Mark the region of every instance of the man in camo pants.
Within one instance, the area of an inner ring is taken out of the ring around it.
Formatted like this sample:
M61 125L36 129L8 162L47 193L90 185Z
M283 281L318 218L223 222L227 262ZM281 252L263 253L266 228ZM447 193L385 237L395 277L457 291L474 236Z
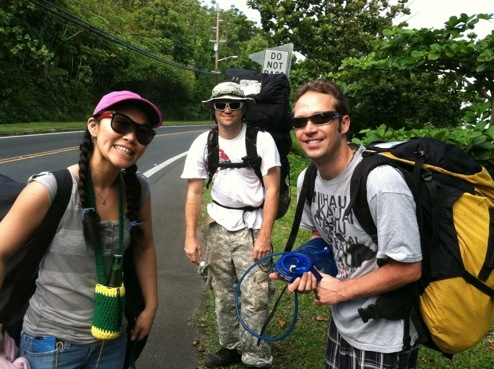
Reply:
M235 304L235 290L238 281L252 264L272 252L271 235L277 211L280 177L280 158L274 141L269 133L260 131L257 135L256 150L262 160L260 169L263 177L263 185L252 168L226 168L220 166L212 176L211 203L206 206L210 220L206 232L206 250L203 254L196 232L201 205L204 180L208 178L208 132L201 134L192 144L187 156L182 177L188 179L188 189L185 207L186 229L184 250L189 260L197 264L202 260L206 262L209 281L214 292L219 338L222 349L206 358L205 365L209 367L223 366L243 362L247 368L271 368L273 359L269 345L263 341L257 344L258 339L249 333L239 324ZM246 154L246 124L243 120L244 113L255 101L245 96L239 84L224 81L213 89L211 99L202 102L204 107L212 110L218 131L219 163L241 163ZM241 284L240 309L244 323L253 331L259 333L268 315L268 303L273 291L269 275L271 264L254 267Z

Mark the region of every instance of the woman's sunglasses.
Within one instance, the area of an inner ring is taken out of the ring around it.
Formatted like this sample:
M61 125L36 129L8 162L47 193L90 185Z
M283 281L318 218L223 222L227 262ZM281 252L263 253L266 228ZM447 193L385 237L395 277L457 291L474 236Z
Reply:
M125 134L131 131L135 131L137 141L143 145L148 145L153 139L156 134L154 130L147 126L134 122L131 118L124 114L112 111L107 111L98 116L97 119L111 118L111 128L116 132L120 134Z
M226 110L227 106L230 110L238 110L242 108L243 106L243 102L230 102L228 103L224 102L214 102L213 105L213 107L215 110L222 111Z
M334 119L342 117L343 115L337 112L333 111L327 111L325 112L318 113L308 117L295 117L291 119L292 125L295 129L304 128L307 124L309 120L314 124L319 125L326 124L332 122Z

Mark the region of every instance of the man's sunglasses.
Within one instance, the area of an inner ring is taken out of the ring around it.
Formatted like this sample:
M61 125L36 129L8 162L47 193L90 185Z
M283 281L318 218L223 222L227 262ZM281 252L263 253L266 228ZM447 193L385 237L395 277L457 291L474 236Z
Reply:
M295 129L304 128L307 124L309 120L314 124L319 125L325 124L329 123L335 119L343 116L342 114L334 111L328 111L324 112L318 113L308 117L295 117L291 119L292 125Z
M243 102L227 102L229 103L223 102L214 102L213 105L213 107L215 110L222 111L226 110L227 106L230 110L238 110L242 108L243 106Z
M112 111L107 111L98 116L97 119L102 119L111 118L111 128L116 132L120 134L125 134L131 131L135 131L137 141L143 145L148 145L153 139L156 134L154 130L147 126L134 122L131 118L124 114Z

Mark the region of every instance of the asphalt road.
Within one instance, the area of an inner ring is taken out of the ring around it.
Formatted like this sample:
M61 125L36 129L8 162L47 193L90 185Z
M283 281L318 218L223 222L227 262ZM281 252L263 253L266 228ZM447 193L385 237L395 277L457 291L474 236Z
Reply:
M197 272L197 268L186 259L183 249L185 225L184 220L184 205L187 181L180 178L185 158L181 158L165 168L165 173L150 178L152 185L151 189L154 233L157 252L159 296L159 306L153 328L144 351L136 364L136 369L193 369L198 367L198 354L197 349L193 344L198 338L198 332L189 322L191 317L199 307L202 293L203 283L202 279Z
M194 138L207 127L163 127L140 161L139 169L150 178L153 209L153 220L155 243L157 251L159 298L159 305L153 328L145 348L136 364L136 369L193 369L198 367L198 350L193 344L198 338L198 331L188 322L200 305L203 282L196 269L186 258L183 249L185 227L184 222L184 205L187 182L180 178L185 159L183 155ZM41 135L12 138L0 138L0 173L10 176L20 181L25 181L30 174L45 170L54 170L74 163L77 159L77 150L81 132L52 135Z

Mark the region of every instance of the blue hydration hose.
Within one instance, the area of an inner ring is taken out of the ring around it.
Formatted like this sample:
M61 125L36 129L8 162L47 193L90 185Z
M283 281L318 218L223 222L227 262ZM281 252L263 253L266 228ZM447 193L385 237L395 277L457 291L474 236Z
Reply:
M276 337L269 337L263 336L251 330L243 320L241 314L239 304L240 287L244 279L249 272L260 264L277 256L287 254L289 253L281 252L279 253L274 253L260 259L251 265L242 276L238 281L235 293L235 303L236 311L239 321L245 330L255 337L262 340L269 342L277 342L282 340L289 336L295 327L297 321L298 311L298 293L295 291L294 314L291 325L283 335Z
M334 260L332 251L322 238L315 238L300 246L295 252L280 252L269 255L255 262L249 267L238 281L235 293L235 302L236 312L240 323L247 332L259 339L269 342L277 342L286 338L294 329L297 321L298 313L298 294L295 290L294 305L294 314L292 322L286 332L280 336L276 337L266 337L251 330L242 319L239 304L240 287L244 279L249 272L260 264L277 256L281 257L274 265L274 272L277 272L279 276L288 282L291 283L305 272L311 271L319 283L321 276L318 271L335 276L337 273L337 268ZM269 322L275 310L284 291L284 289L274 307L272 312L265 325Z

